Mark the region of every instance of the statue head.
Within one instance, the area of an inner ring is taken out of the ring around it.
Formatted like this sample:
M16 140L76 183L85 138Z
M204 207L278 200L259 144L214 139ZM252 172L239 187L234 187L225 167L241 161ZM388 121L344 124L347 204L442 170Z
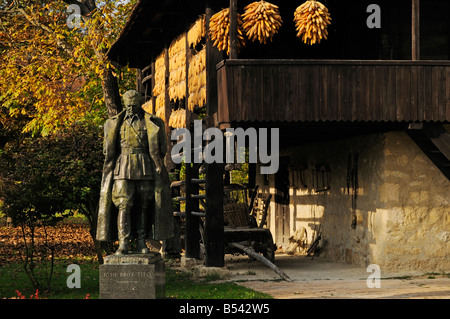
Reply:
M135 114L141 109L142 103L142 94L135 90L130 90L125 93L124 92L123 98L125 109L128 115L129 114Z

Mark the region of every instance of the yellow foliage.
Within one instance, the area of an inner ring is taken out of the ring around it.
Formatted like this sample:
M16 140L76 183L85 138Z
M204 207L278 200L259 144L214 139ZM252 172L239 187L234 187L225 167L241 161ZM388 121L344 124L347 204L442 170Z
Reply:
M102 92L102 76L111 66L106 56L107 51L121 30L135 0L125 5L115 1L99 2L98 10L94 11L89 19L84 20L79 28L70 29L67 24L67 5L62 1L41 1L34 0L11 2L11 6L5 6L2 10L2 26L0 33L0 103L2 110L8 110L8 116L12 117L23 114L31 118L23 130L37 133L48 134L83 118L89 113L101 115L105 110ZM81 33L80 28L84 28Z

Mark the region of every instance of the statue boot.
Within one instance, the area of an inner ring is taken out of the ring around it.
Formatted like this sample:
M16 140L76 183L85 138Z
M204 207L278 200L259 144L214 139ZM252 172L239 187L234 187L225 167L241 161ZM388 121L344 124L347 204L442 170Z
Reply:
M130 246L129 245L131 234L131 209L120 209L118 215L118 220L117 224L118 228L119 247L115 254L117 255L128 254Z
M136 249L137 253L146 254L150 253L150 251L146 244L146 224L147 226L146 219L146 213L147 209L145 208L141 209L137 219L138 220L137 233Z

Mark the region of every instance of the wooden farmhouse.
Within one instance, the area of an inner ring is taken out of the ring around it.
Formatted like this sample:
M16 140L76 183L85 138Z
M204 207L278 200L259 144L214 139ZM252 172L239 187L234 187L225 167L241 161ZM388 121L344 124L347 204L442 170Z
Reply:
M305 1L269 0L279 8L282 24L270 42L262 43L245 38L245 46L240 45L239 16L252 1L234 0L213 1L150 0L137 3L122 33L110 50L109 57L120 64L138 69L137 87L145 97L145 109L165 119L169 151L166 160L170 171L180 167L172 163L170 151L176 142L171 140L172 129L184 127L193 132L195 120L202 120L203 130L214 127L224 133L231 128L277 129L279 148L278 169L275 174L261 174L262 161L249 164L249 189L257 189L252 207L259 198L268 208L258 210L256 232L249 225L237 240L241 243L258 233L269 232L278 251L315 253L335 261L362 266L377 264L384 270L450 271L450 18L450 2L446 0L322 0L332 19L327 28L328 37L315 44L307 44L297 35L294 13ZM224 217L225 193L232 188L223 163L193 163L186 166L185 178L173 184L182 187L182 194L177 194L181 209L174 214L185 219L184 249L187 257L198 258L204 254L206 266L224 266L224 259L236 230L230 230L228 216ZM209 29L210 20L224 8L229 8L229 50L219 51Z

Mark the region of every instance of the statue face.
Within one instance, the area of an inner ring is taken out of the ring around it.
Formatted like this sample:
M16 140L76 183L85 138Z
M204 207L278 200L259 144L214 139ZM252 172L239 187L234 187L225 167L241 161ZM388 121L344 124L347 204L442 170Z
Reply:
M135 103L133 104L125 105L126 113L128 115L133 115L138 113L141 106Z
M136 91L131 90L133 91L127 91L124 95L124 102L127 115L131 115L136 114L138 113L141 106L142 98L141 94Z

